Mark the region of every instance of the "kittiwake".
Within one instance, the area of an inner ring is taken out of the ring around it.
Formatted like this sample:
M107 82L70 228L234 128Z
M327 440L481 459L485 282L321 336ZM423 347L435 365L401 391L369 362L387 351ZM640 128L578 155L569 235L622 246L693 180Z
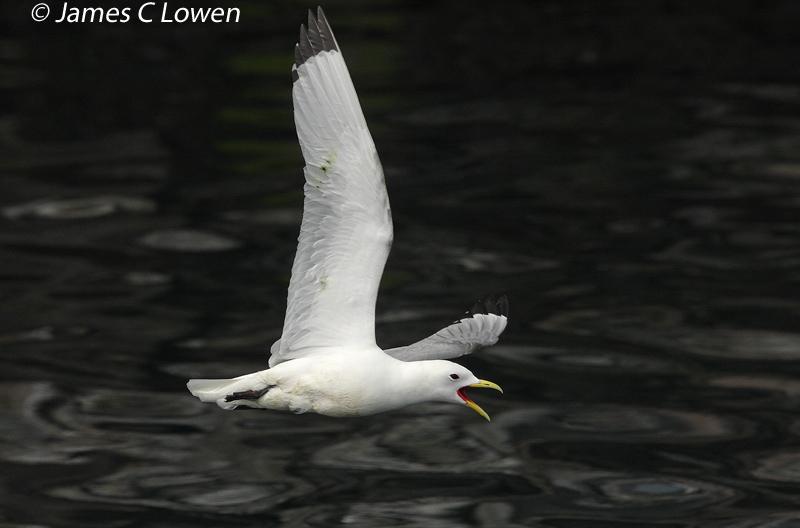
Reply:
M288 293L287 309L281 338L272 345L268 369L231 379L191 379L187 385L192 394L204 402L215 402L224 409L253 408L316 413L337 417L367 416L424 402L446 402L469 406L488 420L489 416L464 393L469 386L503 390L494 383L479 379L464 367L448 360L494 344L507 325L508 302L505 296L481 300L464 317L427 338L406 347L382 350L375 341L375 307L379 284L393 237L392 217L381 164L343 57L321 7L315 16L310 10L307 27L302 25L292 70L294 115L300 145L305 162L304 209Z

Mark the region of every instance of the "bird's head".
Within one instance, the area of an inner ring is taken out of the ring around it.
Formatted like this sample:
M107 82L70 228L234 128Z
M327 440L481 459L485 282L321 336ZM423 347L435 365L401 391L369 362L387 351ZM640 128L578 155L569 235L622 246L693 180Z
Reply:
M465 392L467 388L491 388L503 392L497 384L487 381L478 379L474 374L461 365L448 361L429 361L428 381L432 385L436 400L451 403L455 403L468 406L488 420L491 420L487 413L467 396Z

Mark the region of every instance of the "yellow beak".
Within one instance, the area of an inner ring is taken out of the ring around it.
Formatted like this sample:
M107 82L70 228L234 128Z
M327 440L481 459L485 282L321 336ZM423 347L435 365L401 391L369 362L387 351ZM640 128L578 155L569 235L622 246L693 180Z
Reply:
M459 394L465 402L465 404L474 410L489 421L490 421L490 418L486 412L479 406L467 397L463 392L463 390L459 390ZM479 382L475 384L469 385L469 387L482 388L491 388L503 393L503 390L495 383L483 380L479 380Z

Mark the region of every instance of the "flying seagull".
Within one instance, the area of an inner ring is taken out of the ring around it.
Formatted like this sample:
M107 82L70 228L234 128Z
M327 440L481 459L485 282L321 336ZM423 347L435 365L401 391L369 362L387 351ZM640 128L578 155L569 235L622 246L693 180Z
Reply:
M305 162L304 209L299 238L288 291L287 309L281 338L272 346L268 369L231 379L192 379L187 385L192 394L205 402L215 402L224 409L252 408L315 413L338 417L366 416L429 401L448 402L468 406L489 420L489 416L464 393L469 386L501 390L497 384L476 378L469 370L448 360L494 344L507 325L508 302L505 296L480 301L458 321L413 345L382 351L376 344L374 327L377 290L393 237L391 212L382 168L340 49L323 12L319 7L316 16L310 10L307 27L302 25L292 70L294 114L297 132Z

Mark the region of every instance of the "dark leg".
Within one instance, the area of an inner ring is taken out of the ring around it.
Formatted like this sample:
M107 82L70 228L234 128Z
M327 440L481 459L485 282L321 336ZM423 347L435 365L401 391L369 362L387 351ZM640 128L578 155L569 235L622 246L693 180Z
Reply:
M256 400L268 392L273 386L268 386L263 389L258 391L250 390L238 392L235 392L225 397L225 402L229 402L237 400Z

